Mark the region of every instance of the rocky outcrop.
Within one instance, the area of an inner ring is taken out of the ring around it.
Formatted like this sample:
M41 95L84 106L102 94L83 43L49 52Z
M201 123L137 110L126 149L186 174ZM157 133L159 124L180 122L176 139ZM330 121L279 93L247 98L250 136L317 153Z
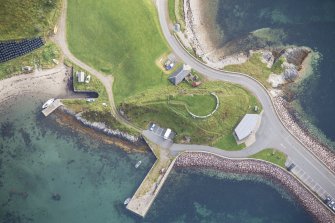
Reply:
M305 59L308 55L308 54L312 52L311 49L310 49L306 47L290 47L292 48L287 48L282 55L283 56L285 57L287 62L291 64L294 64L300 70L299 68Z
M91 122L82 117L80 112L77 114L70 110L64 107L61 107L61 110L75 117L76 119L77 120L84 125L89 127L93 129L104 133L107 135L124 139L130 142L135 143L139 142L140 140L140 138L121 131L117 129L116 130L108 128L105 123L99 122Z

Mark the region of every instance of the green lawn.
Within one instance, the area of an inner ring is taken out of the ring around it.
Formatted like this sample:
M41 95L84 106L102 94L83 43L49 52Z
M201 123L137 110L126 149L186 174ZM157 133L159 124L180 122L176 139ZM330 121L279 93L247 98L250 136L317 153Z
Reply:
M197 88L192 88L188 84L183 83L177 86L170 86L159 89L148 90L137 95L129 98L125 101L121 107L130 121L143 128L146 128L150 121L157 123L163 127L169 127L177 133L176 141L181 142L185 136L191 136L191 143L213 145L226 136L231 135L234 128L246 113L254 113L253 109L255 105L261 107L256 98L240 86L228 83L220 82L206 82ZM204 99L208 96L210 92L215 92L220 99L220 105L217 112L209 118L205 119L198 119L192 118L185 108L185 101L192 101L198 104L199 111L207 111L208 102ZM199 101L193 99L199 97ZM178 104L178 98L182 100ZM221 144L225 143L224 139Z
M255 53L250 57L248 61L242 64L236 65L229 65L224 68L224 70L229 71L244 73L249 75L255 78L263 84L264 86L269 87L270 85L267 81L268 78L271 73L281 74L280 73L284 71L281 65L285 60L283 58L279 58L279 60L271 67L273 68L268 68L261 60L260 58L261 54L259 53Z
M35 67L35 65L44 69L50 68L54 66L55 65L52 60L53 59L59 59L60 57L60 51L58 47L54 44L50 42L47 43L42 47L32 52L31 53L0 64L0 79L8 78L9 77L17 74L21 74L22 72L22 67L26 66L30 66Z
M168 82L156 64L155 60L169 50L163 37L160 31L158 19L153 0L147 0L138 1L128 0L101 0L97 1L93 0L68 0L67 38L70 50L77 57L91 66L107 74L112 74L115 78L113 89L115 98L116 106L126 98L150 88L157 87L166 86Z
M270 148L262 150L262 151L251 156L249 157L268 161L275 164L285 168L285 163L287 158L286 154L283 153L283 152L273 149Z
M47 33L54 28L54 25L58 17L59 11L60 13L61 0L2 0L0 5L0 40L19 39L45 35Z
M214 144L215 147L225 150L230 151L235 151L240 150L244 148L245 148L245 144L243 143L239 145L237 144L235 139L233 135L231 134L229 134L227 135L219 140L219 141Z

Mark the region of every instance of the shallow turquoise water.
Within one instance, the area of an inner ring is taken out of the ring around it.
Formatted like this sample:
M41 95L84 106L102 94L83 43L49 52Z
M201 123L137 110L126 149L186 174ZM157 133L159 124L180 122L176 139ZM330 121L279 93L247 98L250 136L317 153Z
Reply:
M259 0L250 1L240 0L219 0L218 11L216 21L224 34L222 45L232 40L246 37L251 32L264 28L270 28L271 32L266 34L267 41L250 40L243 42L248 44L247 49L254 48L260 48L282 44L287 45L308 46L319 53L321 57L314 66L313 74L305 81L303 85L299 88L297 98L300 102L310 121L316 126L332 141L335 147L335 102L334 98L335 92L334 84L335 82L335 45L334 41L335 37L335 1L329 0L283 0L279 1Z
M155 160L151 153L141 154L128 154L117 148L88 138L71 130L58 127L52 119L42 117L39 110L42 100L28 97L17 100L15 105L2 111L0 115L0 153L0 222L7 223L33 222L38 223L56 223L95 222L100 223L162 222L302 222L306 223L311 222L311 218L301 207L286 199L277 190L265 184L253 181L235 181L207 176L200 173L176 170L169 178L145 219L136 216L126 211L122 203L125 199L133 194ZM57 193L62 197L58 202L51 198L53 193ZM136 170L134 166L138 160L143 160L142 165Z

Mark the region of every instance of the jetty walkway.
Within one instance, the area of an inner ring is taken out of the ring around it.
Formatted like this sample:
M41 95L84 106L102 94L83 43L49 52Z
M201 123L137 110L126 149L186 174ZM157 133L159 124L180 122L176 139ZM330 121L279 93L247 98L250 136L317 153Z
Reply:
M56 99L55 101L46 108L42 110L42 113L45 114L43 115L47 117L48 116L53 112L59 107L63 105L60 100L61 99Z

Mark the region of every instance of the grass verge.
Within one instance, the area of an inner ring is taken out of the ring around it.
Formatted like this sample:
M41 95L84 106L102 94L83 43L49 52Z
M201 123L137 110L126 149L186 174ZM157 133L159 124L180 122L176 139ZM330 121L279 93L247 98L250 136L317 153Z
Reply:
M168 47L161 34L154 2L150 0L135 1L113 0L102 0L98 1L90 0L82 0L79 5L76 0L68 0L67 36L70 50L77 57L91 66L107 74L112 74L115 78L113 89L115 97L116 106L126 98L149 88L166 86L168 82L165 78L162 78L161 71L155 64L156 59L164 53L168 51Z
M61 10L61 4L62 0L2 0L0 10L0 19L1 23L0 28L0 41L12 39L16 39L29 38L39 36L44 36L53 29Z
M40 48L35 50L29 54L22 56L6 62L2 63L0 63L0 79L4 79L13 76L17 74L21 74L22 72L22 67L27 66L35 67L35 65L43 69L48 69L54 67L55 65L52 59L56 59L59 60L61 55L60 50L55 44L51 42L47 42L45 45Z
M229 135L227 135L220 139L219 140L219 141L214 144L215 147L228 151L236 151L241 150L247 146L243 143L238 145L233 135L231 134Z
M165 88L148 90L137 95L129 98L120 106L128 120L143 128L147 128L148 123L153 122L158 124L163 127L168 127L177 133L176 142L183 142L186 138L191 137L191 143L198 144L213 145L221 139L228 135L231 135L234 128L246 113L254 113L253 109L256 104L260 108L262 107L254 96L240 86L228 83L218 82L206 82L197 88L193 88L184 82L176 87L171 85ZM206 113L207 111L208 101L202 100L208 96L210 92L215 92L220 101L220 105L216 113L212 116L206 119L198 119L192 118L185 107L185 101L195 104L194 106L201 112Z
M175 0L168 0L169 17L171 21L171 22L175 24L177 21L176 15L175 12Z
M286 154L285 154L282 152L274 149L268 148L269 149L265 149L249 157L268 161L275 164L285 168L285 163L287 158Z

